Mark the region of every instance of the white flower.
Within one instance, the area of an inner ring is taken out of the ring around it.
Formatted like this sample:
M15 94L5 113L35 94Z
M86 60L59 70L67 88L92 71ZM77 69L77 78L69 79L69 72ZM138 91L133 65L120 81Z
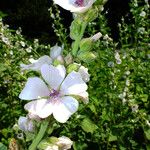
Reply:
M65 150L70 149L73 143L73 141L72 141L67 137L63 136L58 138L58 142L56 144L62 149L60 150Z
M72 141L67 137L63 136L58 138L57 139L56 137L55 142L52 143L47 146L45 150L66 150L71 149L72 144L73 146L73 141Z
M21 130L28 132L29 130L29 132L33 132L34 130L34 126L32 120L31 120L27 117L23 117L21 116L18 121L18 125Z
M48 64L48 65L52 64L53 60L57 59L58 61L63 62L63 59L61 55L63 49L63 45L62 47L57 46L57 44L51 48L50 53L50 57L46 55L43 56L36 60L32 59L31 64L28 65L24 64L20 64L22 70L27 70L40 71L40 69L43 64Z
M141 17L145 17L146 16L146 12L144 11L143 10L140 14Z
M96 0L64 0L62 3L62 0L53 0L55 4L57 4L63 8L72 12L78 13L82 13L88 10L92 5L95 1Z
M29 78L24 88L19 96L20 99L27 100L33 100L25 105L25 109L31 113L40 117L41 118L45 118L52 114L56 120L62 123L66 122L72 114L76 112L78 108L78 101L70 95L74 95L79 96L84 98L85 95L87 95L87 86L84 81L83 81L81 76L80 73L73 71L66 76L66 70L64 66L63 65L59 65L55 67L51 65L44 64L41 68L41 74L47 85L43 82L40 78L36 77Z

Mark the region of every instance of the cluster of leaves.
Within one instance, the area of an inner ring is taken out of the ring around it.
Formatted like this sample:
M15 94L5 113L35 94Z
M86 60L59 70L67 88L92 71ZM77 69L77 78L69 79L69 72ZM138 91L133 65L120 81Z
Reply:
M89 88L90 102L86 106L81 104L78 112L70 118L66 124L55 123L49 132L54 136L58 137L62 135L68 137L74 141L73 149L78 150L119 149L150 149L150 110L149 112L150 102L149 92L150 86L150 56L148 36L150 32L148 27L149 23L148 17L148 10L149 6L146 0L144 6L135 0L131 5L131 11L133 18L130 24L125 24L124 19L122 19L122 23L119 24L120 30L120 40L119 44L114 42L108 35L109 31L104 15L99 15L97 19L88 25L88 29L85 34L90 36L95 33L101 31L103 35L99 41L94 45L93 49L98 54L97 59L89 64L83 64L89 68L89 72L91 75L91 79L88 86ZM2 143L7 144L8 140L13 135L12 127L17 120L19 116L24 114L23 106L23 102L18 99L18 95L20 92L27 77L33 75L32 72L22 75L20 69L20 63L28 63L29 58L37 58L42 55L45 54L49 55L50 46L40 45L37 40L30 42L26 41L22 36L19 31L12 31L0 21L0 79L0 101L1 125L0 134ZM63 27L60 23L60 19L54 20L55 28L60 27L56 32L59 42L65 44L65 48L68 44L66 38L66 33L62 34ZM59 15L58 11L55 17L59 19ZM144 11L146 15L139 15ZM52 16L52 10L50 10L51 14Z

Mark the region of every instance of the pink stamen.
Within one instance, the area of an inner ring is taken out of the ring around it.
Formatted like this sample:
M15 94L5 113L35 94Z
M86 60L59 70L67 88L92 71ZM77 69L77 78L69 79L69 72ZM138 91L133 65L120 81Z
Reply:
M59 97L59 92L53 89L53 91L52 89L49 95L50 97L55 98Z
M75 3L76 5L82 7L84 3L84 0L76 0Z

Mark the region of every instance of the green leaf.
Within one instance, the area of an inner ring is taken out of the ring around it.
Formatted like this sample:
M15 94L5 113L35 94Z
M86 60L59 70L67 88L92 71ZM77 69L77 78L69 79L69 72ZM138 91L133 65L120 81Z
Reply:
M117 141L117 136L116 136L112 134L111 133L108 139L109 142L116 141Z
M145 135L148 140L150 140L150 129L146 130L144 130Z
M35 136L35 134L31 133L27 132L29 133L26 133L26 140L27 142L33 140Z
M73 145L73 149L76 150L86 150L88 146L86 145L88 144L78 142L74 142Z
M84 131L87 132L93 133L98 127L90 120L90 119L86 118L81 122L81 126Z
M7 150L7 147L2 143L0 143L0 150Z
M147 94L142 94L141 93L140 98L143 102L147 102L148 96Z

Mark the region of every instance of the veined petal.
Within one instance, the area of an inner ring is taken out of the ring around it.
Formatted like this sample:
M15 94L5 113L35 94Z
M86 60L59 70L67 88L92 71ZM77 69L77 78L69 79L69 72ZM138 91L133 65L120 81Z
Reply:
M48 96L49 94L49 90L45 83L39 78L38 77L34 77L32 78L28 78L28 79L27 83L26 83L24 88L21 93L20 92L19 98L25 100L31 100L36 99L40 97Z
M50 56L52 59L56 59L57 57L61 55L62 49L62 47L60 47L57 45L56 45L52 47L50 51Z
M32 120L29 119L29 118L21 116L18 121L18 125L20 129L24 131L28 131L33 132L34 130L34 126Z
M80 73L73 71L69 74L68 75L63 82L60 89L60 92L65 95L79 95L80 97L80 93L82 93L86 91L87 90L87 86L84 81L83 81L81 76Z
M51 100L43 99L39 99L41 100L36 100L28 103L24 106L25 110L29 111L28 112L38 116L41 118L45 118L52 114L53 110L53 104L49 101Z
M57 90L64 79L65 77L66 71L64 66L62 65L58 65L57 67L53 67L55 66L45 64L45 66L44 64L41 68L41 72L42 76L47 83L48 83L51 88Z
M41 57L37 60L34 60L33 63L32 63L28 65L22 64L20 65L22 70L27 70L40 71L42 65L45 64L51 64L52 62L52 60L49 56L45 55Z
M68 120L71 115L77 111L79 103L78 102L76 99L70 96L64 96L66 97L62 97L59 103L55 103L53 111L53 115L55 119L59 122L64 123Z

